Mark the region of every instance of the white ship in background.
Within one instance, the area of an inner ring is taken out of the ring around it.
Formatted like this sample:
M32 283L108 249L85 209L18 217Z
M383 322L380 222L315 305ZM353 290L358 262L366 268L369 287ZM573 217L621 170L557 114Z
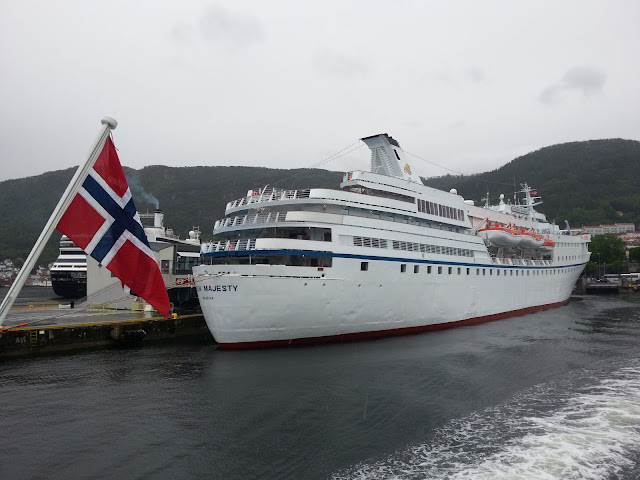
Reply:
M164 211L157 209L152 213L143 213L139 214L150 247L160 268L173 311L185 313L199 310L198 300L192 277L192 267L200 263L200 228L194 227L189 233L188 238L182 239L170 228L164 227ZM98 305L111 309L128 309L151 310L150 306L132 292L123 289L121 281L89 255L87 262L87 297L79 307L94 307Z
M371 148L371 171L347 172L339 189L284 190L264 187L226 205L225 218L214 223L214 242L202 245L203 264L193 268L201 308L212 334L222 348L246 348L357 339L404 334L484 322L566 304L575 283L589 259L589 235L575 236L547 221L544 215L534 210L541 200L525 183L521 205L506 205L503 195L498 206L477 207L452 191L446 192L427 187L413 171L397 141L385 134L361 139Z
M52 287L56 295L65 298L77 299L86 296L87 288L87 264L86 253L80 248L75 245L67 236L63 235L60 241L60 246L59 255L53 264L50 270Z

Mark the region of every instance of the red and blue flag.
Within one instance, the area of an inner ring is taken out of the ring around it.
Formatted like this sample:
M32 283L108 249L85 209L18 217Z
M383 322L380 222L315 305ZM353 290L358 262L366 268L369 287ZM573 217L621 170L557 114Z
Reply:
M57 229L114 274L131 290L150 304L165 317L169 316L170 306L164 281L145 234L113 142L109 136L106 141L103 149L79 190L57 225Z

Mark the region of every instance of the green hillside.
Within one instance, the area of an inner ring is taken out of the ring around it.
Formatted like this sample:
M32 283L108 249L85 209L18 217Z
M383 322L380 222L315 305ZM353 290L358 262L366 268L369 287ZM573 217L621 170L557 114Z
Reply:
M226 203L230 200L245 196L248 190L269 185L281 188L307 188L312 186L336 188L342 179L343 173L314 169L301 169L289 170L249 167L177 167L151 166L138 170L124 168L137 209L141 212L154 212L157 200L165 215L165 226L173 229L182 238L186 238L189 231L195 226L200 226L204 239L211 238L214 221L223 217ZM35 242L74 173L74 168L22 179L0 182L0 258L25 258ZM49 263L57 257L60 234L54 233L40 259L40 264Z
M491 203L497 203L500 193L505 193L505 199L513 199L514 183L519 190L520 183L526 182L540 194L544 203L539 209L558 224L568 220L573 227L605 223L640 223L640 142L620 139L608 139L566 143L543 148L515 159L498 169L481 174L469 176L447 176L425 179L425 183L435 188L446 190L456 188L459 194L480 204L488 192Z
M446 191L455 187L464 198L475 200L477 205L488 191L493 204L502 192L507 199L513 198L514 186L526 181L542 195L544 204L538 209L560 225L567 219L573 227L591 224L623 222L640 223L640 142L619 139L567 143L543 148L518 158L493 171L471 176L448 176L425 179L426 184ZM338 187L343 173L314 169L285 170L251 167L178 167L150 166L139 170L125 169L138 210L142 212L155 210L154 196L165 213L165 226L173 228L183 239L192 227L200 226L204 239L210 238L214 221L223 217L226 202L244 196L249 189L270 185L281 188ZM22 179L0 182L0 258L25 258L73 174L73 168ZM58 234L53 236L39 263L48 263L57 257Z

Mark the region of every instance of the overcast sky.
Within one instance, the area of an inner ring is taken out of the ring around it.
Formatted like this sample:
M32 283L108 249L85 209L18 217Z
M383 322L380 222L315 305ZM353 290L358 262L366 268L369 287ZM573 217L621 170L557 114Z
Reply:
M473 173L496 168L522 154L557 143L604 138L640 139L640 3L636 1L332 1L264 1L0 0L0 180L30 176L75 166L84 160L101 127L99 119L108 114L120 123L113 136L123 164L135 168L159 164L172 166L241 165L287 168L309 167L352 144L362 137L385 132L395 137L406 151L458 172ZM368 149L364 146L322 166L331 170L368 169ZM413 167L422 176L444 175L446 170L414 158Z

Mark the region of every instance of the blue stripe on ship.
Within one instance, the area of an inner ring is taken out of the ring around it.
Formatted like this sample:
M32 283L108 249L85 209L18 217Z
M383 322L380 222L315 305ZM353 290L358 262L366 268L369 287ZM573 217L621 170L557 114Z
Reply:
M120 207L113 199L100 185L97 181L89 175L84 182L83 186L87 192L115 219L107 232L103 236L96 246L91 254L92 257L101 262L107 254L112 248L123 232L128 231L130 232L148 247L149 245L143 227L135 220L136 210L133 200L131 198L124 208Z
M534 270L567 268L584 266L587 263L581 263L562 265L532 266L518 265L506 265L470 263L460 262L431 260L363 255L317 251L297 250L244 250L202 253L203 257L247 256L263 254L282 255L304 255L314 257L324 257L343 258L364 260L398 262L460 266L482 268L526 269Z

